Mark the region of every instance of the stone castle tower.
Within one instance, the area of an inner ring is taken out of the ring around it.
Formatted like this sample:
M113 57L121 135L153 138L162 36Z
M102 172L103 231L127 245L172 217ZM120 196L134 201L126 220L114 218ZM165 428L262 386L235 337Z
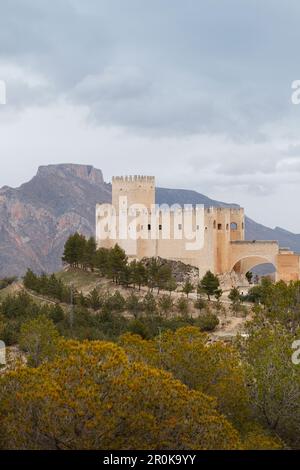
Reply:
M149 176L144 176L134 175L136 176L116 177L112 177L112 205L117 208L119 204L119 198L126 196L128 202L128 206L132 206L134 204L142 204L150 210L151 206L155 204L155 177Z

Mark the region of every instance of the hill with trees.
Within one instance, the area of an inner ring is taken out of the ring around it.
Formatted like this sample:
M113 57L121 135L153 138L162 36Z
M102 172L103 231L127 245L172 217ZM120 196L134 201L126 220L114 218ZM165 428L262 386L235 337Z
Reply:
M295 357L294 341L298 338L300 326L300 282L275 283L266 278L258 285L253 285L245 297L232 288L226 307L216 276L209 272L195 286L190 280L177 285L170 267L155 259L129 263L124 251L116 245L112 250L97 249L93 240L74 233L66 242L63 258L68 267L64 272L48 275L28 270L18 291L9 291L11 279L4 281L6 295L0 296L0 334L8 346L8 357L12 347L16 357L0 370L0 449L163 449L265 449L300 448L298 430L300 420L300 369ZM244 301L248 302L243 335L238 335L229 342L215 339L210 333L230 309L233 317L244 316Z

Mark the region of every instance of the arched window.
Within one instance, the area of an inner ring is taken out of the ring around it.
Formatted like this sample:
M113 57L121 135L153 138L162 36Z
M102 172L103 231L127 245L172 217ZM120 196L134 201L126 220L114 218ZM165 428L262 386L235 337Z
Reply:
M238 228L238 226L236 222L231 222L230 227L231 230L237 230Z
M226 224L226 229L228 232L229 228L229 224Z
M222 230L222 224L219 223L218 226L218 230Z
M213 224L213 228L216 229L216 221L214 220Z

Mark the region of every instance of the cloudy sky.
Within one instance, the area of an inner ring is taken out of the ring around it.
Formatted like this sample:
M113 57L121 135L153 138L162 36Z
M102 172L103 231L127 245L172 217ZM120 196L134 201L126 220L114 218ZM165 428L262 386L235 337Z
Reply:
M35 174L39 165L70 162L94 165L103 170L105 179L109 181L113 174L154 174L160 186L191 188L217 199L240 203L251 218L270 226L276 225L300 233L300 216L298 212L300 197L300 107L291 103L292 82L300 78L299 46L300 42L300 0L8 0L2 0L0 11L0 79L7 83L7 104L0 107L0 185L18 186Z

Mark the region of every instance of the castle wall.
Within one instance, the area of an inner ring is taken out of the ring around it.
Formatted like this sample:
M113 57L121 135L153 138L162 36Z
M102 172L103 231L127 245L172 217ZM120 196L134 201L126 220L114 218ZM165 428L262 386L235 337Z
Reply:
M277 271L276 280L282 280L286 282L291 281L295 281L299 280L300 264L300 255L290 252L283 253L277 254Z
M255 261L260 260L264 263L272 263L276 267L277 260L277 256L279 252L279 246L277 241L248 241L236 240L231 242L230 257L230 263L227 271L232 271L235 266L238 262L244 263L245 268L247 268L247 271L253 262L252 267L255 266ZM246 260L249 260L249 264L248 264Z
M101 206L97 206L96 234L98 245L109 248L118 243L126 252L129 257L140 259L147 257L159 256L168 259L178 260L199 268L201 275L210 270L215 273L221 273L227 269L230 259L230 241L238 237L243 237L244 227L244 214L243 209L222 208L206 208L204 212L204 245L200 248L190 250L186 248L192 241L185 236L185 218L180 219L175 208L170 214L170 236L164 240L163 231L165 224L164 216L162 212L156 226L156 239L151 239L150 234L155 228L151 214L155 201L155 177L136 176L132 177L114 177L112 181L112 204L116 211L117 221L117 233L119 229L118 223L120 214L127 214L128 231L124 237L108 240L100 240L99 225L99 215ZM149 237L147 239L139 238L133 241L130 236L130 227L134 219L139 232ZM194 234L201 229L197 222L196 208L187 211L190 215L192 222L192 229ZM129 206L135 206L135 209L139 208L140 203L148 209L148 219L140 208L140 215L132 215L128 211ZM176 232L182 232L182 239L176 239ZM233 229L231 226L232 220L237 225ZM123 200L126 195L127 201Z
M159 219L154 223L157 213L154 209L155 201L155 178L146 176L132 176L128 177L114 177L112 181L112 204L115 209L117 224L117 234L119 230L119 216L126 217L125 233L113 239L100 239L100 215L103 205L97 205L96 214L96 239L98 245L109 249L117 243L125 250L130 259L141 259L145 257L160 257L180 261L198 268L200 278L209 270L216 274L230 273L235 268L236 272L244 273L256 265L263 263L272 263L277 269L277 279L290 280L298 279L300 270L299 256L289 251L280 251L277 241L245 241L244 210L240 208L219 208L213 207L204 209L204 242L202 248L187 249L187 244L193 242L186 235L184 219L180 220L175 207L170 214L170 232L168 238L164 239L166 223L164 212L160 212ZM188 211L192 222L192 229L195 235L201 229L195 208ZM135 233L135 227L139 236L134 240L130 234ZM181 238L177 239L178 232L182 234ZM134 205L133 213L128 209ZM154 240L150 235L155 232ZM141 205L147 208L144 211Z

